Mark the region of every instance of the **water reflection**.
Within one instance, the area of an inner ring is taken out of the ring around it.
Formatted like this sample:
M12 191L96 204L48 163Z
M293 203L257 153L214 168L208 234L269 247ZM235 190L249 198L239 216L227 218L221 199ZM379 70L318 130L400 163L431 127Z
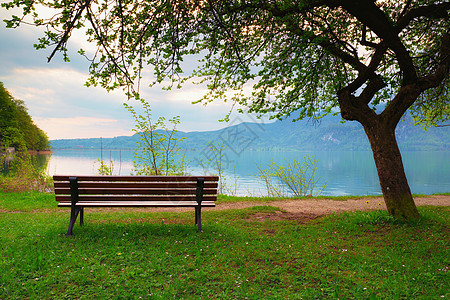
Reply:
M240 153L227 153L227 161L224 174L232 191L235 187L238 195L264 195L266 192L263 184L257 177L258 172L257 164L263 166L271 161L281 164L286 160L296 159L301 160L306 155L315 155L319 161L317 173L321 178L320 184L327 183L327 187L322 194L327 195L370 195L381 194L378 178L372 154L370 151L352 151L292 152L247 151ZM444 151L429 152L425 151L403 152L403 161L410 186L413 193L429 194L450 191L450 162L448 158L448 152ZM91 175L96 173L95 161L103 156L104 161L112 160L114 164L114 173L118 175L128 175L132 172L133 158L133 151L121 150L106 151L102 153L98 150L56 150L48 164L48 171L50 175L57 174L76 174ZM201 152L192 151L186 153L189 166L188 171L192 174L204 174L203 168L194 164Z
M52 155L51 153L46 153L44 154L39 153L35 154L30 154L31 163L36 170L43 172L47 172L47 168ZM14 172L18 166L15 162L18 161L15 155L6 155L4 156L0 156L0 173L4 176L6 176L12 172Z

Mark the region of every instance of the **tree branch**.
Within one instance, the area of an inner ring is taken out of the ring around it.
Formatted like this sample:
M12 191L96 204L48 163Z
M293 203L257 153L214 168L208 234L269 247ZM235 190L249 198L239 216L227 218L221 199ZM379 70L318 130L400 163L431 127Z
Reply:
M361 41L360 42L361 45L370 47L376 49L379 47L379 44L367 41L366 38L367 30L366 25L363 25Z
M438 66L434 73L423 77L418 80L418 85L421 91L423 91L430 88L434 88L438 86L445 78L449 74L450 68L450 30L442 38L442 42L440 52L440 61Z
M122 69L117 62L116 58L110 53L109 47L107 47L103 38L100 33L100 32L93 19L93 15L91 11L90 11L88 6L87 11L88 18L98 40L103 48L106 52L108 56L112 61L114 66L123 74L128 82L128 83L132 83L133 82L126 68L126 66Z
M81 16L81 15L85 9L89 6L91 0L86 0L85 4L78 10L75 16L70 23L64 32L64 33L58 44L54 49L51 54L48 58L48 63L50 62L57 51L61 48L63 44L67 42L69 36L74 27L75 23Z
M417 98L424 90L438 87L441 82L448 76L450 69L450 32L447 32L442 38L442 42L440 52L440 63L436 70L433 74L420 78L414 83L402 87L399 92L382 114L384 118L394 126L395 126L406 111L415 102Z
M396 31L399 32L405 28L413 19L423 16L435 19L444 18L448 18L448 10L450 10L450 2L445 2L443 3L418 7L410 10L403 16L399 18L396 27Z
M417 74L411 57L405 46L398 36L396 29L381 9L371 0L360 0L356 1L348 0L342 0L344 1L339 1L342 7L359 20L363 24L364 24L380 37L387 46L394 51L400 68L403 74L403 84L408 84L417 81Z

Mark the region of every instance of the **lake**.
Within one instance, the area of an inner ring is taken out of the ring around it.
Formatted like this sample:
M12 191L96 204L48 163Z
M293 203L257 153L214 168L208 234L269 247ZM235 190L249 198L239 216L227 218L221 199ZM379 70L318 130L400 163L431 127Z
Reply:
M237 153L229 151L225 153L224 160L225 176L229 194L244 195L266 195L266 190L262 181L257 177L258 171L257 164L263 167L272 160L280 165L286 160L298 159L303 160L304 155L315 155L318 160L317 167L317 176L320 176L320 184L327 183L322 195L338 196L345 195L380 195L381 191L373 158L371 151L347 151L299 152L245 151ZM450 163L448 151L415 151L413 152L403 152L403 161L409 184L413 193L422 194L450 192ZM132 172L133 160L133 151L125 150L56 150L50 157L48 168L48 174L71 174L94 175L99 164L94 162L102 157L106 161L113 160L115 175L128 175ZM187 152L187 158L190 162L188 172L194 175L204 175L203 169L195 163L198 158L204 156L205 152L199 151L197 152Z

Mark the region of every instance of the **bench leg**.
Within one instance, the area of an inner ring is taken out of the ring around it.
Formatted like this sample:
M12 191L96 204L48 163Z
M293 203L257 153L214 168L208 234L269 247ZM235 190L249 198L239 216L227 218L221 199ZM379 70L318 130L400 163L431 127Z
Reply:
M68 231L66 235L67 236L72 236L73 234L73 226L74 226L79 213L81 212L83 208L78 208L74 207L76 208L71 208L71 215L69 224ZM80 223L81 221L81 216L80 218Z
M195 210L195 224L198 225L198 230L196 231L201 232L202 232L201 221L201 207L196 207Z
M81 207L80 210L80 225L81 227L84 223L84 207Z

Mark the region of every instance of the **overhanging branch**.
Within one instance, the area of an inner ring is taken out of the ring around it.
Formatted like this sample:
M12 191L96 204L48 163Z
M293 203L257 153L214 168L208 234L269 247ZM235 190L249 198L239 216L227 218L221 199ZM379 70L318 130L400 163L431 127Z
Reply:
M449 18L447 10L450 10L450 2L445 2L443 3L430 5L414 8L410 10L401 17L399 19L396 26L396 31L399 32L405 28L414 19L423 16L434 19L445 18Z
M383 111L384 118L394 126L395 126L406 111L416 101L418 96L424 91L428 89L438 87L448 75L450 70L450 32L447 32L442 38L442 42L440 52L440 62L437 68L433 74L420 78L416 82L412 84L402 86L399 92L388 107Z
M378 6L371 0L360 0L356 1L348 0L339 1L344 9L354 16L363 24L364 24L374 32L385 43L387 47L393 50L398 61L399 67L403 74L403 78L404 84L408 84L417 81L417 75L413 61L406 48L398 36L396 29L392 24L392 22Z
M81 7L78 10L75 16L69 24L64 33L58 44L54 49L51 54L48 58L48 62L50 62L57 51L61 49L65 42L66 43L68 39L70 34L74 27L76 22L78 21L81 16L83 12L90 4L90 0L86 0L85 4Z

